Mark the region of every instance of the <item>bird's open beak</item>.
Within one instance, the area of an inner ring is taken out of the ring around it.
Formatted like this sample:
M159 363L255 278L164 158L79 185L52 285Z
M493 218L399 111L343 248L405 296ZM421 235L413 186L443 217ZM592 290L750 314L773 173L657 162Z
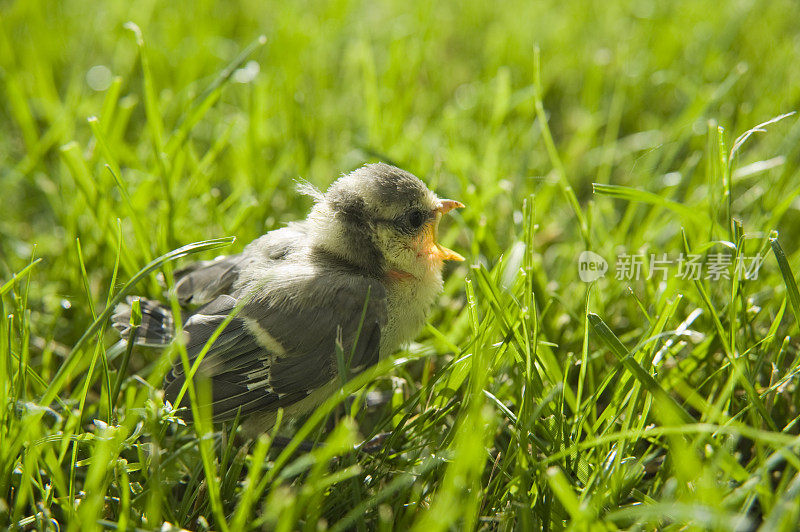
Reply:
M435 210L436 216L434 220L430 225L430 238L431 246L430 253L433 258L444 261L448 260L457 261L465 261L464 257L458 253L443 246L437 242L438 234L438 225L443 215L457 208L465 208L463 204L454 200L445 199L440 201L440 206Z
M440 201L440 206L437 211L445 214L455 209L459 208L463 208L466 206L456 200L444 199Z

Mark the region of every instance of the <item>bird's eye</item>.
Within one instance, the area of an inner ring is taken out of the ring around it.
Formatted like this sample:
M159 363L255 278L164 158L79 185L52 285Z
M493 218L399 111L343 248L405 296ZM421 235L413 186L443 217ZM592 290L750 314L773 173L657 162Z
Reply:
M419 228L423 224L425 220L425 216L423 212L417 209L410 211L407 215L408 224L413 228Z

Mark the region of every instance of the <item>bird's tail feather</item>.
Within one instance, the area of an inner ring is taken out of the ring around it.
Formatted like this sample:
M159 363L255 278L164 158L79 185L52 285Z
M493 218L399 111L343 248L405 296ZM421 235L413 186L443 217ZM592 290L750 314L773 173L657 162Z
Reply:
M134 299L139 299L141 310L141 322L134 335L134 341L138 345L162 347L170 343L174 336L174 324L171 310L163 306L159 302L139 297L127 297L127 303L118 304L112 317L112 325L120 334L123 339L127 341L130 337L132 332L131 317L131 304Z

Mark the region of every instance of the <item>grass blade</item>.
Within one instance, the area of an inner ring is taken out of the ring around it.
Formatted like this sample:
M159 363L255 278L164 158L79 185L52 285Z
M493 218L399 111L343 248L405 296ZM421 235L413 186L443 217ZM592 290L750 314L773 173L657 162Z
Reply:
M227 246L236 240L232 237L225 237L189 244L167 253L155 259L138 272L134 277L127 282L110 302L108 307L98 316L73 347L63 363L52 379L40 402L46 405L50 403L60 391L63 382L77 361L79 352L83 349L84 345L100 328L110 317L113 313L115 308L138 282L166 263L188 255Z
M547 116L543 102L543 88L541 80L540 53L539 47L536 46L534 52L534 95L536 116L539 122L541 133L551 162L558 175L558 181L560 189L567 200L576 217L582 237L587 249L589 248L590 237L588 224L574 191L568 179L566 171L557 149L548 125Z
M620 185L593 183L593 192L596 194L625 200L633 202L639 202L663 207L672 211L684 218L698 224L710 224L710 219L704 215L699 210L665 198L659 195L654 193Z
M15 283L29 275L34 267L40 262L42 261L42 258L38 258L30 263L21 270L13 275L11 279L4 283L0 288L0 297L6 293L11 290Z
M617 357L642 386L657 399L670 406L672 411L678 415L683 423L690 423L694 421L691 415L670 395L659 385L651 375L640 366L617 337L598 315L590 312L587 319L595 332L611 350L613 354Z
M792 271L785 254L778 240L777 235L769 238L769 242L779 266L780 272L787 290L788 298L794 314L797 326L800 327L800 294Z
M167 156L171 158L187 139L190 131L202 118L208 110L218 99L222 89L237 69L257 50L267 42L266 36L261 35L249 45L232 61L225 67L205 90L196 98L187 114L179 120L177 130L166 144L165 149Z

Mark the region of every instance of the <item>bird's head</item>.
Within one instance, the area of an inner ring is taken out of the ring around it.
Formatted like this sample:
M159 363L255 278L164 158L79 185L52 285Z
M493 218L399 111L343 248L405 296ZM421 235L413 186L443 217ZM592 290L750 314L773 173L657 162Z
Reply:
M439 272L445 260L465 260L459 254L440 245L437 241L438 226L443 214L464 206L457 201L440 199L412 174L390 165L379 163L366 165L340 178L332 184L325 194L320 196L309 218L313 225L314 245L362 268L401 278L408 276L420 278L430 271Z

